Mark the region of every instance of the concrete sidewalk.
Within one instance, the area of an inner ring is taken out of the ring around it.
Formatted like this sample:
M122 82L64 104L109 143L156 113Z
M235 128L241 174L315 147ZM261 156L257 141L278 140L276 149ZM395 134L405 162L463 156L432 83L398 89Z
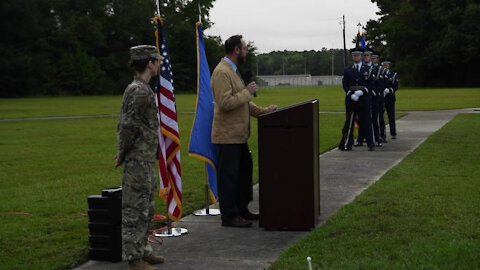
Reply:
M220 216L198 217L190 215L183 218L176 226L188 229L188 234L173 238L165 238L163 245L153 245L156 254L164 256L167 260L164 264L156 266L160 269L214 269L264 269L270 266L278 257L280 253L306 235L308 231L268 231L258 227L258 221L254 222L253 228L239 228L221 227ZM398 140L390 140L381 147L370 153L365 147L354 148L351 152L343 152L335 149L320 156L320 199L321 214L317 226L321 226L326 220L342 206L354 200L354 198L373 183L410 153L432 134L453 118L457 113L479 113L480 109L464 109L460 110L410 112L396 122L398 136ZM75 270L118 270L127 268L127 262L114 263L97 261L89 261ZM258 186L254 187L254 200L250 205L251 210L258 211Z

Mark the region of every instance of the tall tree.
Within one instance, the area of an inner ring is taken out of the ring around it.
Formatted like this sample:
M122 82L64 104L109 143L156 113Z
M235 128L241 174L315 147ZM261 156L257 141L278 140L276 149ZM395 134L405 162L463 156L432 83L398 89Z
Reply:
M174 76L174 83L176 90L196 91L197 78L196 75L197 60L196 53L196 39L195 24L198 20L199 13L198 6L200 5L202 12L202 21L204 30L208 29L212 23L209 18L209 11L213 6L213 0L164 0L161 6L162 17L164 18L164 31L168 41ZM221 57L218 41L221 40L217 37L213 37L205 36L205 41L207 60ZM209 66L216 65L216 62L209 61ZM209 53L217 55L213 58Z
M403 84L422 86L480 86L480 76L476 75L480 72L478 65L480 58L480 26L477 22L480 15L480 2L469 0L448 1L444 0L403 0L399 1L387 0L370 0L378 5L380 18L378 21L369 21L366 26L367 40L372 41L375 48L381 51L384 56L392 57L395 62L394 68L400 71Z

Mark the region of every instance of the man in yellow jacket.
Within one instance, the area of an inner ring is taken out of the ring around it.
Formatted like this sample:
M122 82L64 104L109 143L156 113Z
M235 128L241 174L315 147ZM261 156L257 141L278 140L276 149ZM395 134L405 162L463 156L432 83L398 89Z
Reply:
M214 98L214 117L212 125L212 142L218 146L217 179L222 225L234 227L248 227L252 225L251 221L259 218L258 214L251 213L248 209L248 205L252 198L252 159L247 143L250 133L250 115L256 117L261 114L277 110L276 104L265 108L257 106L251 100L257 89L255 82L251 82L246 86L237 69L237 65L245 63L248 52L247 45L241 35L235 35L225 41L225 56L216 67L211 78L211 86Z

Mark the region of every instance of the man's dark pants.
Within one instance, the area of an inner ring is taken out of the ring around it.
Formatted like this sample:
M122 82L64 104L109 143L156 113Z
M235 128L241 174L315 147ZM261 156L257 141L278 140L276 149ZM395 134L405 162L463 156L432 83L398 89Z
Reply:
M354 105L356 104L351 101L349 96L345 96L345 106L346 116L343 128L342 129L342 137L338 147L342 150L346 150L344 149L350 147L353 145L353 130L351 133L351 128L354 124L354 118L355 116L354 111Z
M245 213L248 211L248 203L253 199L252 176L253 167L251 154L247 143L244 144L218 144L218 153L217 174L219 201L222 221L230 221L236 217Z
M379 114L378 112L379 128L380 136L382 139L382 140L386 139L385 126L385 121L384 117L385 111L385 99L382 94L379 97L379 110L378 108Z
M371 109L371 126L369 127L363 127L361 124L359 127L359 134L357 138L357 143L362 144L367 134L365 130L366 128L370 128L372 130L371 133L373 134L375 143L376 142L381 142L380 134L379 119L380 97L380 95L375 93L375 94L372 93L370 97Z
M393 136L397 136L396 132L395 113L395 95L393 94L388 94L385 98L385 107L389 121L390 135Z
M354 106L354 112L358 115L359 121L359 134L363 136L366 139L368 147L375 147L372 127L371 118L371 112L372 98L370 94L365 95L361 96ZM354 123L350 127L351 132L352 140L348 139L347 142L347 147L351 147L353 143L353 135Z
M379 113L381 104L381 99L380 94L377 94L372 96L372 108L371 106L372 114L372 123L375 141L378 143L381 142L380 133Z

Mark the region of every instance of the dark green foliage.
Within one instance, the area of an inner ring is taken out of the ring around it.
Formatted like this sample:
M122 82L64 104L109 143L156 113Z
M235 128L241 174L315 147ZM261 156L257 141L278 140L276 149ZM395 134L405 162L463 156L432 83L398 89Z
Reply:
M197 79L196 33L195 30L195 24L198 20L198 5L200 4L203 16L202 21L202 25L204 30L208 28L211 24L207 15L210 8L213 7L212 0L197 0L193 1L181 0L164 0L161 8L162 16L165 18L163 26L170 52L172 64L172 68L174 79L174 86L176 90L196 91ZM215 42L220 39L205 37L205 43L211 46L220 47L221 45ZM209 63L209 65L214 67L218 61ZM210 48L213 53L217 53L215 49ZM222 54L216 55L219 59L223 54L223 49Z
M221 38L218 36L205 36L204 40L205 44L205 51L209 65L211 73L212 73L214 69L220 60L220 58L224 56L224 47Z
M374 47L385 55L395 60L393 68L401 74L403 84L422 86L462 86L471 87L480 85L480 68L478 64L480 60L480 26L477 22L480 15L480 5L477 1L463 0L457 1L435 0L424 1L418 0L403 1L381 0L370 0L378 5L380 9L378 21L368 21L366 29L367 35L367 41L372 42Z
M0 29L2 33L0 68L0 97L18 97L32 95L74 95L115 94L122 93L126 85L132 80L133 71L128 67L129 47L140 44L155 44L155 27L152 21L156 9L154 0L139 0L135 1L121 0L39 0L35 1L17 0L6 0L0 2ZM176 89L194 90L196 85L196 64L195 23L198 19L198 3L202 6L204 28L209 27L208 13L214 0L176 1L163 1L161 9L162 15L165 19L165 30L171 53ZM218 47L221 47L218 38L206 38L211 53L218 57Z
M0 97L13 96L21 96L34 91L35 87L40 83L42 78L46 76L45 64L50 60L47 50L52 49L49 43L49 38L55 30L55 21L53 17L49 16L49 1L45 0L32 1L20 0L0 1L0 31L2 35L2 40L0 43L0 49L2 56L0 59ZM35 73L35 77L29 75Z

